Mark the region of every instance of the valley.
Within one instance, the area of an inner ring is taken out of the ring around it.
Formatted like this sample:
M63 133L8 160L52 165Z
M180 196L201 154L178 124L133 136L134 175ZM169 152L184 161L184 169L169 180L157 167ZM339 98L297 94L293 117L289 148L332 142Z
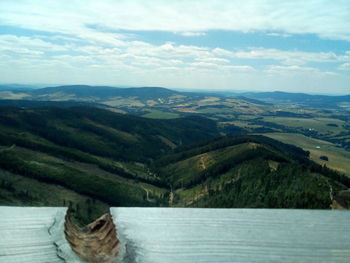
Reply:
M350 203L345 192L350 186L349 148L350 142L350 111L339 97L334 98L337 102L330 105L327 98L322 102L329 108L319 107L320 97L314 98L317 102L306 105L301 99L299 105L294 101L261 98L261 94L226 95L209 93L180 92L162 88L123 88L80 86L64 86L40 89L0 91L0 203L4 205L41 205L45 206L70 205L78 214L94 204L102 210L109 205L118 206L234 207L299 208L329 208L336 198L345 209ZM330 186L335 198L330 198ZM23 100L17 100L20 93Z

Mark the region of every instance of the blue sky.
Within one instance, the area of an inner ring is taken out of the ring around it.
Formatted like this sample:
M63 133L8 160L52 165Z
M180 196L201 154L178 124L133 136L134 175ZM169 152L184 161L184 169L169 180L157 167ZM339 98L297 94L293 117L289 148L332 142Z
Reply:
M298 0L290 1L268 0L211 0L146 1L100 0L21 1L0 0L0 83L89 84L93 85L154 86L162 86L170 88L212 90L238 90L269 91L277 90L297 92L338 94L350 94L350 1L346 0Z

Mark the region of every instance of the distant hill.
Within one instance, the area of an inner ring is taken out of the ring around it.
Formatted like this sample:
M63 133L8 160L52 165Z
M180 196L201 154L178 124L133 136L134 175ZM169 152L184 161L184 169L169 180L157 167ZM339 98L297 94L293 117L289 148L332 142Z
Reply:
M42 86L37 85L33 85L17 84L0 84L0 91L3 90L21 91L27 91L31 89L34 89L42 87Z
M292 93L276 91L274 92L255 92L257 93L250 92L246 93L242 93L243 96L254 99L261 100L268 102L282 102L286 102L293 103L302 104L306 106L321 107L337 107L337 104L343 102L350 102L350 95L338 96L317 95L313 95L302 93Z
M204 98L215 97L222 101L228 96L252 104L264 106L270 106L273 104L297 104L308 107L315 107L320 108L324 107L331 108L339 108L341 103L348 103L350 100L350 95L339 96L313 95L301 93L292 93L276 91L274 92L216 92L182 92L160 87L138 87L122 88L106 86L70 85L41 88L31 88L24 85L0 85L0 99L18 99L48 101L81 101L98 103L108 105L114 107L135 107L152 106L177 105L188 105L195 104L200 100Z
M254 103L262 104L267 101L275 102L280 101L310 104L311 105L318 105L343 102L348 102L350 99L350 95L339 96L323 95L314 95L303 93L294 93L278 91L270 92L239 92L229 91L213 92L205 91L193 92L177 91L161 87L135 87L125 88L106 86L74 85L68 85L40 88L38 86L32 85L10 84L0 84L0 91L19 92L26 92L33 100L47 98L54 94L61 94L63 100L65 94L68 98L73 97L83 100L86 98L105 99L111 97L136 97L142 100L149 100L161 98L168 98L172 96L182 95L192 97L204 96L223 97L228 95L248 100L255 99Z
M266 105L270 106L273 104L265 102L264 101L255 99L242 96L237 96L237 98L241 99L241 100L249 102L254 104L261 105Z
M212 95L196 93L180 92L160 87L143 87L121 88L105 86L72 85L66 86L49 87L29 90L16 90L8 89L0 90L0 100L4 100L0 105L11 104L5 100L14 100L13 104L21 105L30 105L29 101L55 102L66 102L72 104L77 104L77 102L91 103L95 105L103 105L125 111L140 115L144 115L148 113L153 116L152 110L156 110L160 108L164 111L170 113L176 111L174 107L178 106L182 108L185 108L192 103L196 103L205 98ZM182 116L186 112L186 109L180 113ZM177 116L177 114L169 114L166 116ZM61 106L65 105L62 103Z
M97 106L106 108L108 106L104 105L95 103L88 102L74 101L44 101L24 100L0 100L0 106L3 107L12 107L29 108L50 107L63 107L84 106Z
M56 93L60 93L70 95L81 98L88 97L94 97L100 99L104 99L110 97L138 97L143 100L160 98L167 97L179 94L179 92L159 87L149 87L127 88L121 88L105 86L99 86L77 85L72 85L70 86L64 86L50 87L39 89L34 90L30 92L34 97L39 96L48 95Z

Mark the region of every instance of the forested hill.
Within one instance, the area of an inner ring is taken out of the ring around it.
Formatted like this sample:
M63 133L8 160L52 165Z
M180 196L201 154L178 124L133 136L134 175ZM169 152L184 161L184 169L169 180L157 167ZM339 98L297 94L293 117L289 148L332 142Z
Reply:
M302 104L306 106L315 107L337 107L338 103L350 101L350 95L335 96L327 95L314 95L302 93L292 93L286 92L276 91L274 92L252 92L242 93L243 96L254 99L271 102L280 103L286 102L290 102L298 104Z
M31 90L30 93L34 96L44 95L48 95L56 93L64 93L76 96L77 97L96 97L101 99L109 97L121 96L122 97L132 97L136 96L145 99L150 99L167 97L175 95L180 94L179 92L159 87L149 87L127 88L121 88L106 86L99 86L77 85L71 85L69 86L64 86L50 87L39 89Z
M220 138L215 121L199 116L191 116L166 120L144 118L127 114L121 114L95 107L80 106L78 107L50 107L30 108L0 107L0 204L23 205L53 205L64 206L71 203L77 211L82 207L90 206L94 201L116 206L185 206L214 207L274 207L297 208L329 208L335 199L347 206L348 202L343 193L350 185L349 178L316 164L308 159L308 153L299 148L279 142L263 136L250 135Z
M329 208L335 199L349 206L349 197L344 198L344 193L350 186L350 179L327 168L319 165L309 160L309 153L297 147L279 142L263 136L236 136L234 137L224 137L162 157L154 163L154 168L168 184L173 191L175 203L185 206L212 207L258 207L281 208Z
M116 206L152 206L168 204L168 189L160 179L149 171L149 165L154 160L178 147L213 138L218 136L217 127L214 121L199 116L165 120L155 120L124 114L120 114L97 108L85 106L81 107L48 107L32 108L0 107L0 203L10 205L51 205L65 206L72 203L76 209L92 205L92 200L98 200Z
M91 102L75 101L50 101L22 100L17 100L13 99L1 100L0 98L0 107L9 107L26 108L30 108L51 107L70 107L85 106L105 108L111 108L106 105Z
M0 117L0 124L4 127L12 129L20 133L26 133L40 137L62 146L70 147L84 151L93 154L128 161L144 161L149 158L155 158L166 152L170 149L179 145L192 143L218 136L215 122L199 116L191 116L182 118L167 120L162 120L148 119L131 115L118 114L110 111L93 107L48 107L50 108L30 109L6 108L1 108ZM2 141L19 145L26 140L22 140L13 135L16 133L7 133L2 130Z

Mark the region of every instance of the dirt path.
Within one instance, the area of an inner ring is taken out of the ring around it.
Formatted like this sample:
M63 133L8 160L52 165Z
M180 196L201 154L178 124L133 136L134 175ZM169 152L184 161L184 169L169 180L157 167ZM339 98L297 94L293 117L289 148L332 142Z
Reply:
M169 206L172 206L174 197L174 192L173 194L172 188L169 194Z
M329 186L330 189L329 194L331 202L332 202L334 198L333 189L332 185L330 184L328 180L327 181L327 182Z
M205 170L206 169L205 158L204 156L201 156L199 160L199 164L202 169Z
M0 153L3 152L14 149L16 146L15 144L11 145L10 147L2 149L0 149Z
M146 199L149 203L151 200L149 198L149 191L145 188L142 186L141 187L142 189L146 191Z

